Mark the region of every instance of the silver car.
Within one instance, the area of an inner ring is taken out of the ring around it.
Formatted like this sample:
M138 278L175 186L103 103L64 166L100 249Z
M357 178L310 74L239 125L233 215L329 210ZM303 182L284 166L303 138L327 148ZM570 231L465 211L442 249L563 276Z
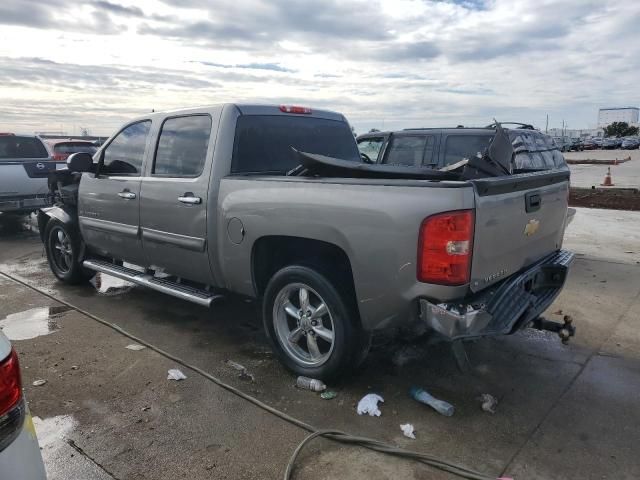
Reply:
M0 478L15 480L37 480L46 479L44 466L32 420L25 401L22 389L18 357L6 336L0 330Z

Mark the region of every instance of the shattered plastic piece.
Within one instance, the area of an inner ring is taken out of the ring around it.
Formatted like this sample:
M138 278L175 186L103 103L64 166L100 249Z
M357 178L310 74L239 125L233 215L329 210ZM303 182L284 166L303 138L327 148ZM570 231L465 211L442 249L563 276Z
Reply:
M414 431L415 432L414 428L412 424L406 423L408 424L402 424L401 423L400 428L405 436L412 439L416 439L415 435Z
M482 403L481 407L483 411L493 414L495 413L496 406L498 405L498 400L490 394L482 394L477 398Z
M296 385L298 388L305 389L317 392L321 392L326 390L326 385L320 380L307 377L303 376L299 376L296 381Z
M183 380L187 378L180 370L176 369L171 369L169 370L168 371L168 375L167 379L170 380L174 380L178 381Z
M43 379L36 379L32 384L32 385L38 387L36 386L41 386L47 383L47 381Z
M325 391L320 394L320 396L322 399L329 400L336 398L337 394L335 391Z
M424 390L415 386L410 389L409 393L411 397L420 402L430 406L439 413L443 415L448 417L453 416L455 411L454 406L445 401L437 399Z
M380 416L381 412L378 407L378 402L384 402L384 399L380 395L376 394L366 394L359 402L357 408L357 413L360 415L368 414L370 416Z
M126 348L133 351L139 351L146 348L145 346L137 344L131 344L124 347Z
M255 377L247 371L246 367L238 363L231 360L227 360L225 363L229 366L236 370L240 372L238 376L242 379L245 380L249 380L253 382L255 382Z

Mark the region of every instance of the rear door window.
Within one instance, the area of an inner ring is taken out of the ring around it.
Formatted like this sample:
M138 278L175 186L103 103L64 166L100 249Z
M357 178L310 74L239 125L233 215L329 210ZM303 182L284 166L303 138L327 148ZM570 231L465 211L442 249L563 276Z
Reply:
M194 115L166 119L162 126L155 157L152 174L179 177L196 177L201 174L205 163L212 123L210 115Z
M433 163L433 154L435 139L434 135L403 135L399 136L393 136L384 159L383 163L390 164L419 167L424 165L427 166Z
M489 135L461 135L449 135L446 137L444 151L444 166L458 162L466 158L470 158L475 157L478 153L483 154L493 138L493 134Z
M110 143L104 151L102 172L113 175L139 175L141 171L147 139L152 121L146 120L129 125L123 129Z
M232 162L232 173L255 174L284 174L301 164L291 147L299 151L327 156L348 161L361 162L356 142L350 127L346 122L313 117L278 115L242 115L237 119Z
M25 158L47 158L49 155L44 145L38 138L32 137L26 137L11 135L0 136L0 159Z

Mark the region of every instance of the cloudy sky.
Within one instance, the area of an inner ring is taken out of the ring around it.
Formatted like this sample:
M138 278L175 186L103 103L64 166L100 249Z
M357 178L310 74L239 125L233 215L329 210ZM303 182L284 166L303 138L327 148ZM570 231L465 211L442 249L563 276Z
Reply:
M640 3L626 0L569 0L565 1L473 0L449 1L413 0L91 0L0 0L0 131L65 131L72 135L84 127L94 134L109 134L128 118L150 111L232 101L299 104L342 111L359 133L374 127L389 129L417 126L484 125L493 119L529 122L543 128L547 112L552 126L560 126L563 119L574 129L594 126L598 107L640 105Z

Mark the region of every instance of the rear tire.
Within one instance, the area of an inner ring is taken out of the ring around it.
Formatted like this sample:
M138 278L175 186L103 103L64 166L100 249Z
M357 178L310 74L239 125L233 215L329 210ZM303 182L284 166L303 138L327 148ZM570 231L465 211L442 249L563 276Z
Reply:
M334 379L347 374L352 371L363 358L363 343L368 344L368 340L363 342L364 333L359 326L348 299L341 295L329 279L314 269L303 266L288 266L278 271L268 283L263 300L263 320L266 333L273 350L284 365L296 374L325 380Z
M46 226L44 236L44 241L48 262L51 270L56 277L61 281L68 284L78 284L86 282L92 276L92 272L85 269L82 265L83 247L80 235L77 229L63 223L56 219L51 219Z

